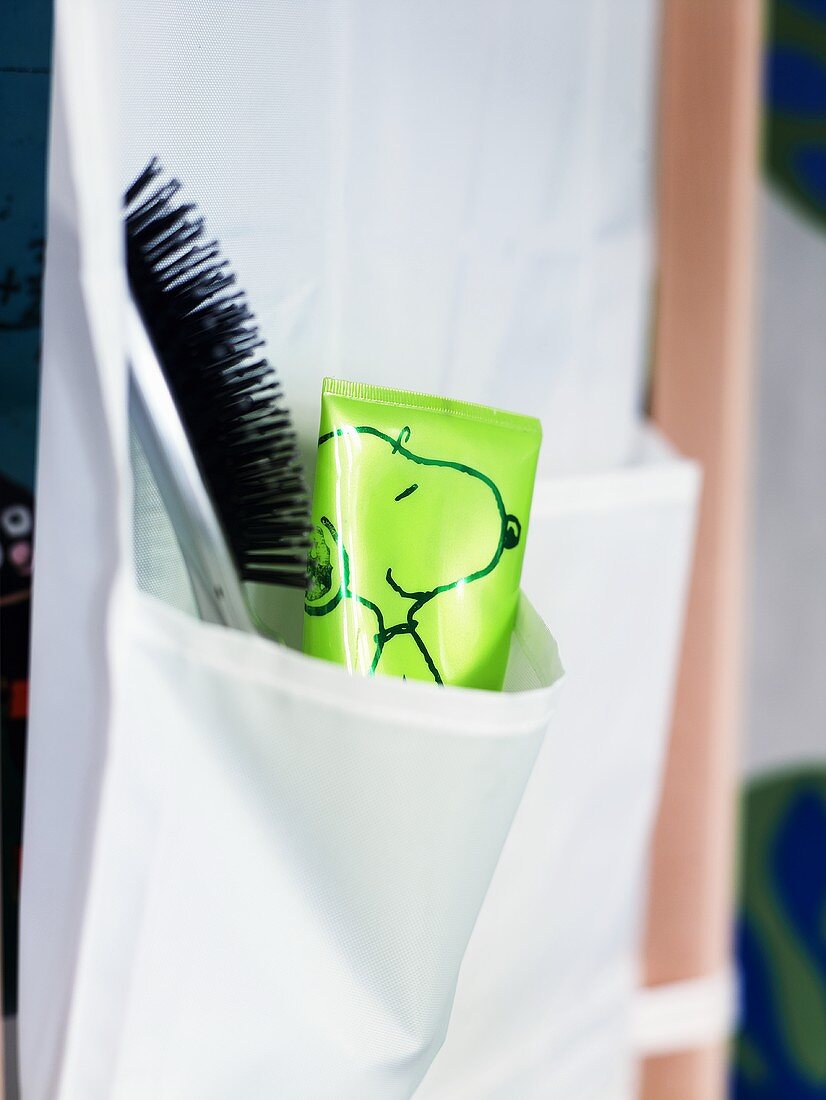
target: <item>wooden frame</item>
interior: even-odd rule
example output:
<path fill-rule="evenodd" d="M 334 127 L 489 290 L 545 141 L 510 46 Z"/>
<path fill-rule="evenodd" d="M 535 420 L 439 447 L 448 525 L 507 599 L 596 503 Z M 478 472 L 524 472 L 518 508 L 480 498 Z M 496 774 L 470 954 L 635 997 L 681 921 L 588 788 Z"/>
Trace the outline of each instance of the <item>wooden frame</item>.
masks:
<path fill-rule="evenodd" d="M 644 956 L 644 976 L 649 986 L 716 974 L 729 967 L 734 867 L 734 807 L 739 780 L 737 745 L 739 729 L 751 393 L 751 343 L 761 19 L 761 0 L 664 0 L 659 159 L 659 297 L 652 401 L 654 418 L 679 449 L 702 463 L 704 479 L 696 555 L 668 761 L 653 851 Z M 717 1100 L 725 1095 L 725 1042 L 711 1048 L 649 1059 L 643 1070 L 642 1094 L 646 1100 Z"/>

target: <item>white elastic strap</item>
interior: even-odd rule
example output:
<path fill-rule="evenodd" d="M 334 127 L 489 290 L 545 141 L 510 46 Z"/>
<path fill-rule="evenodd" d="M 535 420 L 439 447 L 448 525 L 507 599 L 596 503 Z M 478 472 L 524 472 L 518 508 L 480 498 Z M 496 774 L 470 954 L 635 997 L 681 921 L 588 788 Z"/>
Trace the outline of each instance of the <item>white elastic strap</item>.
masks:
<path fill-rule="evenodd" d="M 736 1023 L 738 995 L 736 977 L 731 969 L 714 975 L 640 990 L 637 994 L 632 1021 L 632 1044 L 639 1055 L 653 1055 L 699 1048 L 727 1039 Z"/>

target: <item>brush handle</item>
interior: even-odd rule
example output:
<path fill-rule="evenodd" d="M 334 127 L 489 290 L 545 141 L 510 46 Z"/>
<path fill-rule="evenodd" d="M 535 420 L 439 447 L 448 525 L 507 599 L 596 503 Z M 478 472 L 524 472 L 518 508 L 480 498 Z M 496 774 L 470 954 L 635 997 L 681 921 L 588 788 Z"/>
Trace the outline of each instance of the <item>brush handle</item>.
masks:
<path fill-rule="evenodd" d="M 237 570 L 156 354 L 134 302 L 130 300 L 127 311 L 127 332 L 130 364 L 129 383 L 130 416 L 173 527 L 188 571 L 198 612 L 203 620 L 256 634 Z"/>

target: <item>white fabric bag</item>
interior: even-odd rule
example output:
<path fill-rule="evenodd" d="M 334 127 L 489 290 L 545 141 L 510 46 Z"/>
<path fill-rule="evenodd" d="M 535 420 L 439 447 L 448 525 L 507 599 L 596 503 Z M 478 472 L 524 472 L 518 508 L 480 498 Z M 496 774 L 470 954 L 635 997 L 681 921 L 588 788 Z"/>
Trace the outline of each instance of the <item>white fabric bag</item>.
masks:
<path fill-rule="evenodd" d="M 405 1097 L 411 1094 L 443 1039 L 462 955 L 549 719 L 560 669 L 555 643 L 526 600 L 519 609 L 505 694 L 494 694 L 348 677 L 345 672 L 262 640 L 211 627 L 138 594 L 131 577 L 123 340 L 119 192 L 108 143 L 105 86 L 99 77 L 107 30 L 102 5 L 86 0 L 57 8 L 38 496 L 39 506 L 32 701 L 23 879 L 20 1021 L 22 1087 L 26 1100 L 188 1100 L 213 1097 Z"/>
<path fill-rule="evenodd" d="M 205 207 L 260 315 L 307 440 L 315 434 L 319 377 L 328 372 L 453 393 L 543 415 L 545 472 L 593 470 L 539 490 L 525 568 L 528 593 L 563 636 L 572 689 L 541 752 L 468 948 L 446 1044 L 418 1091 L 421 1096 L 628 1098 L 640 875 L 656 792 L 690 543 L 694 474 L 650 444 L 634 455 L 649 272 L 648 157 L 655 0 L 529 0 L 525 3 L 252 2 L 240 17 L 225 0 L 58 3 L 59 80 L 53 145 L 32 738 L 24 888 L 21 1033 L 25 1100 L 141 1096 L 405 1096 L 415 1088 L 444 1031 L 456 969 L 548 714 L 550 688 L 503 698 L 444 692 L 437 715 L 396 685 L 368 685 L 393 697 L 391 723 L 361 685 L 266 644 L 217 632 L 135 594 L 123 562 L 130 542 L 118 280 L 116 192 L 155 150 Z M 559 673 L 552 643 L 525 606 L 510 673 L 544 683 Z M 331 708 L 340 716 L 334 741 L 365 761 L 360 787 L 328 746 Z M 393 787 L 388 747 L 411 763 L 411 787 Z M 430 902 L 413 889 L 426 867 L 444 891 Z M 100 129 L 116 107 L 118 141 L 107 157 Z M 277 1006 L 268 995 L 275 968 L 286 992 Z M 429 728 L 438 718 L 453 728 L 438 740 Z M 483 831 L 470 825 L 488 795 Z"/>

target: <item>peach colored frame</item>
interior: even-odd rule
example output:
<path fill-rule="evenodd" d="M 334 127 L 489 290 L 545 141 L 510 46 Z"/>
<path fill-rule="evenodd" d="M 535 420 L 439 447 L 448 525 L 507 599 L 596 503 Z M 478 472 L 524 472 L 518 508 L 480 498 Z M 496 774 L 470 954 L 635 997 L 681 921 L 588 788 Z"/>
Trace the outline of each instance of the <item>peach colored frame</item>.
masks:
<path fill-rule="evenodd" d="M 646 984 L 653 985 L 718 973 L 729 965 L 740 691 L 751 380 L 750 346 L 759 97 L 761 0 L 664 0 L 659 160 L 659 295 L 652 402 L 654 418 L 680 450 L 702 462 L 704 480 L 695 569 L 689 602 L 671 742 L 653 851 L 644 962 Z M 719 1100 L 725 1093 L 725 1043 L 715 1047 L 649 1059 L 643 1068 L 643 1100 Z"/>

